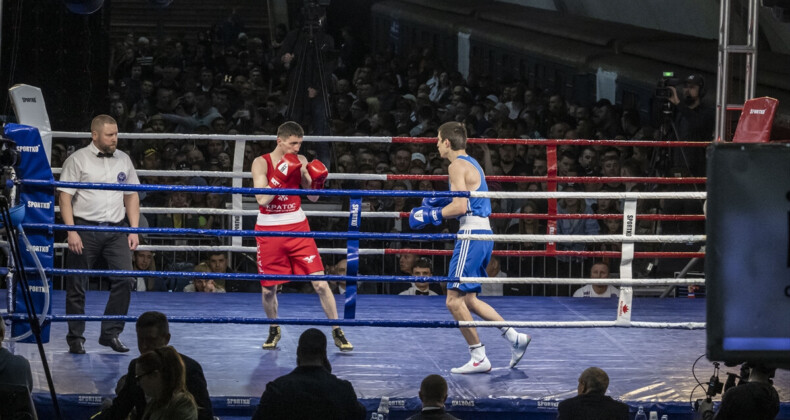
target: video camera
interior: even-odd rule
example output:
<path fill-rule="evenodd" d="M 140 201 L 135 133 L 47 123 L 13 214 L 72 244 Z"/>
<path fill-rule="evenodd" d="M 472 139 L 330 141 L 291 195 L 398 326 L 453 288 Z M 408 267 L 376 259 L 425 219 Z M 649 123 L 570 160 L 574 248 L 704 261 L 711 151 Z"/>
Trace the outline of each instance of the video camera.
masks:
<path fill-rule="evenodd" d="M 674 72 L 668 71 L 664 71 L 662 75 L 657 84 L 655 92 L 655 97 L 658 99 L 667 100 L 667 101 L 671 98 L 672 94 L 670 87 L 676 87 L 682 83 L 682 82 L 679 78 L 675 77 Z"/>
<path fill-rule="evenodd" d="M 713 362 L 714 367 L 714 371 L 707 384 L 706 398 L 702 399 L 698 399 L 694 402 L 693 407 L 694 411 L 700 413 L 703 420 L 712 419 L 714 415 L 713 408 L 713 399 L 717 394 L 721 394 L 725 389 L 724 384 L 719 379 L 719 368 L 720 364 L 717 362 Z M 735 381 L 736 375 L 728 373 L 727 388 L 733 386 Z"/>
<path fill-rule="evenodd" d="M 321 19 L 325 17 L 326 13 L 325 8 L 329 5 L 331 0 L 306 0 L 303 5 L 302 10 L 302 15 L 304 28 L 316 28 L 321 26 Z"/>
<path fill-rule="evenodd" d="M 716 395 L 725 393 L 729 389 L 743 384 L 749 381 L 752 371 L 756 369 L 764 373 L 768 378 L 768 382 L 772 384 L 776 369 L 768 367 L 764 365 L 747 362 L 742 363 L 738 374 L 727 372 L 727 379 L 725 383 L 722 383 L 719 378 L 719 362 L 713 362 L 714 367 L 714 371 L 707 384 L 706 398 L 696 400 L 693 405 L 693 409 L 701 415 L 702 420 L 712 419 L 714 415 L 713 410 L 713 399 Z M 724 363 L 728 367 L 735 367 L 740 363 Z"/>

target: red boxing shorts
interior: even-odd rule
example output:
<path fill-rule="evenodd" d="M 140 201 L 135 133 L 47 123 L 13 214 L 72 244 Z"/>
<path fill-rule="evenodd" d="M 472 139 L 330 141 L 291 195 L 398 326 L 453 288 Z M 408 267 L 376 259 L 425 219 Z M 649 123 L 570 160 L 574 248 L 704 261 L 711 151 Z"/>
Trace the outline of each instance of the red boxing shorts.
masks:
<path fill-rule="evenodd" d="M 257 261 L 259 274 L 309 275 L 324 270 L 323 263 L 313 238 L 285 237 L 256 237 L 257 247 Z M 264 226 L 256 224 L 255 231 L 262 231 L 310 232 L 308 220 L 306 219 L 297 223 L 275 226 Z M 288 282 L 283 280 L 260 280 L 262 286 L 272 286 Z"/>

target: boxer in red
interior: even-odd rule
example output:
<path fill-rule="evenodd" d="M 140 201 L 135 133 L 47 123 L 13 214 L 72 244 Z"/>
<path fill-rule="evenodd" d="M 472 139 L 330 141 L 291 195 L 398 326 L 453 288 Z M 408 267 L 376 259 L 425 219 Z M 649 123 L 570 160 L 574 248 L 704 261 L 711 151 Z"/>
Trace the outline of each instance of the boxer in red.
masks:
<path fill-rule="evenodd" d="M 277 134 L 277 146 L 272 152 L 256 158 L 252 164 L 251 170 L 254 188 L 322 189 L 328 174 L 326 167 L 317 159 L 309 163 L 304 156 L 298 154 L 303 140 L 304 132 L 299 124 L 289 121 L 279 126 Z M 324 275 L 324 267 L 313 238 L 283 237 L 256 237 L 258 273 L 265 274 Z M 255 229 L 259 231 L 279 231 L 310 232 L 309 224 L 301 207 L 301 196 L 256 194 L 260 210 Z M 277 285 L 287 281 L 261 281 L 263 307 L 268 318 L 276 319 L 278 314 Z M 318 280 L 311 282 L 320 299 L 322 308 L 328 319 L 338 319 L 335 299 L 326 281 Z M 333 326 L 332 336 L 337 347 L 342 351 L 350 351 L 354 348 L 345 337 L 343 331 L 337 326 Z M 281 327 L 272 323 L 267 340 L 261 345 L 265 349 L 274 349 L 281 337 Z M 306 196 L 312 201 L 316 201 L 318 196 Z"/>

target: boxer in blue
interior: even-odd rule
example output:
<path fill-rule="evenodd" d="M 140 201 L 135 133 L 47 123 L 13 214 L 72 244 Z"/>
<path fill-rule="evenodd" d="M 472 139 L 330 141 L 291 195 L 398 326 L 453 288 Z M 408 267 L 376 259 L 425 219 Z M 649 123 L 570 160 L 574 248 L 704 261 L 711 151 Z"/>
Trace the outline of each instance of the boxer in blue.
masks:
<path fill-rule="evenodd" d="M 424 198 L 422 206 L 411 210 L 410 225 L 413 229 L 421 229 L 429 224 L 440 225 L 445 218 L 460 218 L 460 234 L 492 234 L 488 217 L 491 212 L 490 200 L 486 198 Z M 466 153 L 467 136 L 465 126 L 458 122 L 448 122 L 439 127 L 437 147 L 440 155 L 451 162 L 448 168 L 450 191 L 488 191 L 484 173 L 478 162 Z M 480 283 L 464 283 L 454 282 L 447 285 L 446 305 L 456 321 L 473 321 L 472 312 L 487 321 L 505 321 L 494 308 L 476 297 L 481 290 Z M 493 249 L 493 241 L 469 240 L 460 240 L 456 242 L 448 273 L 452 277 L 484 277 Z M 485 347 L 480 341 L 476 327 L 461 327 L 461 332 L 468 344 L 471 358 L 464 366 L 451 369 L 451 373 L 483 373 L 491 370 L 491 364 L 485 353 Z M 502 335 L 510 342 L 511 354 L 510 368 L 514 367 L 522 358 L 531 339 L 529 335 L 521 333 L 510 327 L 501 327 Z"/>

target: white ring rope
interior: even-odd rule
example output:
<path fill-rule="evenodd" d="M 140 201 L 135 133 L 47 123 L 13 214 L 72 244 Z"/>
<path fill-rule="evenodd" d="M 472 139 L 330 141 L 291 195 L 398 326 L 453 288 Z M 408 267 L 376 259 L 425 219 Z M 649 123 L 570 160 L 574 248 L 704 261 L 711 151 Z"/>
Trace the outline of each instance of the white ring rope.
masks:
<path fill-rule="evenodd" d="M 529 191 L 525 192 L 473 191 L 469 195 L 474 198 L 492 198 L 515 199 L 519 198 L 532 199 L 558 199 L 567 198 L 590 199 L 697 199 L 706 199 L 706 192 L 533 192 Z"/>
<path fill-rule="evenodd" d="M 276 141 L 276 135 L 244 135 L 240 134 L 234 135 L 204 134 L 163 133 L 118 133 L 118 139 L 134 139 L 167 140 L 177 139 L 186 140 L 214 140 L 237 141 Z M 359 137 L 327 136 L 304 136 L 303 140 L 306 142 L 334 142 L 357 143 L 392 143 L 392 137 L 375 136 Z M 91 132 L 50 131 L 53 137 L 77 139 L 86 139 L 91 137 Z"/>
<path fill-rule="evenodd" d="M 605 278 L 554 278 L 532 277 L 503 277 L 499 278 L 479 277 L 461 277 L 459 282 L 464 283 L 499 284 L 505 283 L 510 284 L 544 284 L 551 285 L 556 284 L 585 285 L 589 284 L 598 285 L 644 286 L 667 286 L 690 285 L 705 285 L 705 279 L 701 278 L 655 278 L 633 279 Z"/>
<path fill-rule="evenodd" d="M 702 322 L 631 322 L 627 325 L 616 324 L 616 321 L 566 321 L 560 322 L 542 321 L 459 321 L 459 326 L 464 327 L 495 327 L 499 328 L 504 327 L 535 328 L 593 328 L 610 327 L 627 326 L 641 328 L 657 328 L 664 329 L 668 328 L 681 329 L 704 329 L 706 324 Z"/>
<path fill-rule="evenodd" d="M 457 240 L 477 240 L 501 242 L 536 242 L 540 243 L 559 242 L 600 243 L 648 243 L 652 242 L 663 243 L 679 243 L 702 242 L 706 242 L 706 235 L 643 235 L 628 237 L 624 235 L 550 235 L 524 234 L 515 234 L 511 235 L 501 234 L 462 234 L 460 233 L 456 235 Z"/>

